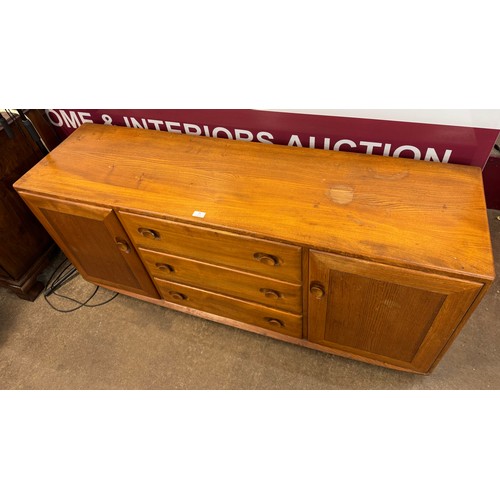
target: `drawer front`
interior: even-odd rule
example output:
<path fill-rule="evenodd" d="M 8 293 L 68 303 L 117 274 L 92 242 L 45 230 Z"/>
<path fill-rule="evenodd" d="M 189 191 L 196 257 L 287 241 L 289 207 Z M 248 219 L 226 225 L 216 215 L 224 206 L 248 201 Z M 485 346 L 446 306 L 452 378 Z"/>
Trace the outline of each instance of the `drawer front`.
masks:
<path fill-rule="evenodd" d="M 176 283 L 154 278 L 156 284 L 162 297 L 167 301 L 245 323 L 253 325 L 294 337 L 302 338 L 302 316 L 269 308 L 258 304 L 254 304 L 241 300 Z"/>
<path fill-rule="evenodd" d="M 293 284 L 230 269 L 184 258 L 139 248 L 139 252 L 151 275 L 171 281 L 209 290 L 218 293 L 229 295 L 246 300 L 254 301 L 270 307 L 281 309 L 300 314 L 302 310 L 302 286 Z"/>
<path fill-rule="evenodd" d="M 159 251 L 170 254 L 178 255 L 206 262 L 235 268 L 280 280 L 301 283 L 301 248 L 291 245 L 283 244 L 206 228 L 127 213 L 119 212 L 120 217 L 130 237 L 138 247 Z"/>

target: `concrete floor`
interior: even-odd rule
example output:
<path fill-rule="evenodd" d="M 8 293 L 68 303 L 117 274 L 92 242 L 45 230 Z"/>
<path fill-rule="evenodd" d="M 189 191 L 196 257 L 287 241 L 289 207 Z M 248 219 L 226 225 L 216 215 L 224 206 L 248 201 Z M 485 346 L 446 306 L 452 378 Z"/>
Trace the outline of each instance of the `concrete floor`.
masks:
<path fill-rule="evenodd" d="M 0 288 L 0 389 L 363 389 L 500 389 L 500 247 L 500 211 L 488 210 L 496 265 L 497 278 L 484 299 L 434 372 L 428 376 L 408 374 L 366 364 L 296 346 L 201 319 L 120 295 L 108 304 L 94 308 L 84 308 L 65 314 L 53 311 L 41 296 L 33 303 L 21 300 L 6 290 Z M 79 277 L 64 287 L 64 293 L 79 298 L 87 297 L 96 288 Z M 101 289 L 91 304 L 113 296 L 111 292 Z M 52 301 L 62 308 L 71 308 L 71 303 L 53 297 Z"/>

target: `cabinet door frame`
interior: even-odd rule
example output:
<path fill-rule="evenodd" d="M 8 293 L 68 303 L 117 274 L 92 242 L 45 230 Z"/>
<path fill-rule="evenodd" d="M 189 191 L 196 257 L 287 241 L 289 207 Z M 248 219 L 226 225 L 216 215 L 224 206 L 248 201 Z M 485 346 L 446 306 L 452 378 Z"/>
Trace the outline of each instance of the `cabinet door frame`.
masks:
<path fill-rule="evenodd" d="M 67 257 L 75 266 L 84 279 L 94 284 L 106 286 L 116 289 L 121 289 L 158 299 L 159 295 L 135 248 L 120 222 L 116 214 L 112 208 L 44 197 L 30 193 L 20 192 L 23 199 Z M 123 259 L 140 285 L 140 289 L 122 283 L 118 283 L 88 274 L 84 266 L 65 241 L 64 236 L 57 231 L 43 213 L 43 209 L 98 221 L 102 223 L 112 237 L 126 243 L 129 249 L 126 254 L 117 248 L 117 258 Z"/>
<path fill-rule="evenodd" d="M 318 301 L 309 291 L 308 298 L 308 340 L 330 348 L 361 356 L 368 361 L 371 359 L 426 374 L 439 359 L 461 327 L 465 318 L 472 310 L 485 288 L 484 283 L 388 265 L 314 250 L 310 250 L 309 275 L 309 288 L 316 283 L 321 283 L 325 290 L 325 296 Z M 442 294 L 444 299 L 417 351 L 409 362 L 325 340 L 328 315 L 330 270 L 356 275 L 427 291 Z"/>

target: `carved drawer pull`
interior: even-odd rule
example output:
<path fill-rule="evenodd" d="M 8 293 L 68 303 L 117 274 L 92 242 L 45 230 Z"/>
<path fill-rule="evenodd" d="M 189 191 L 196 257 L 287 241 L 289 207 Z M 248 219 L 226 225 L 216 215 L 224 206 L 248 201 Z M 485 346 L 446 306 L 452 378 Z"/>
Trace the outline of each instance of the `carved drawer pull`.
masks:
<path fill-rule="evenodd" d="M 279 319 L 275 318 L 273 318 L 267 317 L 269 318 L 265 318 L 268 323 L 274 326 L 284 327 L 285 326 L 283 321 Z"/>
<path fill-rule="evenodd" d="M 269 299 L 278 299 L 283 297 L 283 294 L 280 292 L 272 289 L 262 288 L 259 291 L 264 294 L 265 297 Z"/>
<path fill-rule="evenodd" d="M 158 232 L 154 230 L 140 227 L 139 229 L 138 227 L 138 232 L 143 236 L 150 239 L 160 239 L 160 236 Z"/>
<path fill-rule="evenodd" d="M 277 266 L 279 265 L 279 261 L 278 257 L 269 254 L 261 253 L 255 253 L 253 256 L 256 260 L 264 264 L 271 266 Z"/>
<path fill-rule="evenodd" d="M 188 298 L 187 296 L 181 293 L 172 291 L 169 291 L 169 295 L 173 298 L 177 300 L 187 300 Z"/>
<path fill-rule="evenodd" d="M 310 291 L 314 298 L 318 299 L 318 300 L 323 298 L 325 294 L 325 290 L 323 285 L 321 283 L 313 282 L 310 286 Z"/>
<path fill-rule="evenodd" d="M 115 242 L 119 249 L 121 251 L 128 254 L 129 252 L 130 254 L 130 245 L 124 240 L 119 238 L 115 238 Z"/>
<path fill-rule="evenodd" d="M 160 270 L 171 273 L 175 272 L 175 271 L 174 267 L 168 264 L 162 263 L 156 263 L 155 266 Z"/>

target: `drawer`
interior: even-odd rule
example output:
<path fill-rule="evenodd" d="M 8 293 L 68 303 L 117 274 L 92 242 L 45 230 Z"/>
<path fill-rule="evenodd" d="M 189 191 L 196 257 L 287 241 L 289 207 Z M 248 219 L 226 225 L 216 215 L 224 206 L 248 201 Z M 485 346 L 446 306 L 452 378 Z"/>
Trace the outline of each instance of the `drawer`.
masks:
<path fill-rule="evenodd" d="M 130 237 L 137 246 L 170 254 L 178 255 L 219 265 L 238 268 L 250 272 L 280 280 L 301 283 L 301 247 L 269 241 L 206 228 L 123 212 L 118 213 Z"/>
<path fill-rule="evenodd" d="M 242 300 L 184 285 L 154 278 L 155 283 L 162 297 L 167 301 L 202 311 L 274 331 L 297 338 L 302 338 L 302 316 L 280 311 L 264 306 L 247 302 Z"/>
<path fill-rule="evenodd" d="M 302 310 L 302 286 L 272 279 L 256 275 L 180 257 L 139 248 L 139 252 L 144 263 L 152 276 L 232 296 L 246 300 L 254 301 L 270 307 L 277 308 L 300 314 Z"/>

